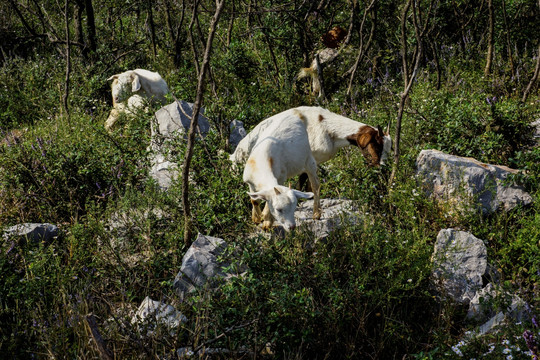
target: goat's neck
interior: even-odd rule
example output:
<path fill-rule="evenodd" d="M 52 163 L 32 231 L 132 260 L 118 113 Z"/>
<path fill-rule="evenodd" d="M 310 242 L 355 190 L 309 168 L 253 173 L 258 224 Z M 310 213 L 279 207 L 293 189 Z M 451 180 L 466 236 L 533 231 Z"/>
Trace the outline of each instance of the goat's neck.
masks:
<path fill-rule="evenodd" d="M 334 113 L 324 114 L 324 119 L 322 123 L 329 135 L 333 137 L 337 141 L 344 142 L 344 146 L 349 144 L 347 137 L 357 133 L 362 126 L 365 126 L 365 124 Z"/>
<path fill-rule="evenodd" d="M 251 167 L 249 183 L 250 181 L 258 191 L 279 185 L 278 179 L 276 177 L 271 166 L 268 158 L 260 157 L 251 157 L 248 161 L 247 166 Z M 249 161 L 253 161 L 251 165 Z"/>

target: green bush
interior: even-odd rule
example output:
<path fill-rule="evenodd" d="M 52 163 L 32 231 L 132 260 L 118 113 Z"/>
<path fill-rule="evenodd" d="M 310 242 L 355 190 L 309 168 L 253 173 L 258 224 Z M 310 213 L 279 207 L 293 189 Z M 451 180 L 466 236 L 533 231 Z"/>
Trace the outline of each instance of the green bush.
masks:
<path fill-rule="evenodd" d="M 110 199 L 114 199 L 126 186 L 138 186 L 146 175 L 145 143 L 148 143 L 148 135 L 145 130 L 141 131 L 143 124 L 131 123 L 128 131 L 124 136 L 108 135 L 100 124 L 95 126 L 87 116 L 72 118 L 76 123 L 55 125 L 51 122 L 40 130 L 24 134 L 22 140 L 0 147 L 0 157 L 3 170 L 0 175 L 2 216 L 0 223 L 23 221 L 63 223 L 72 221 L 85 213 L 85 209 L 89 201 L 104 204 Z"/>

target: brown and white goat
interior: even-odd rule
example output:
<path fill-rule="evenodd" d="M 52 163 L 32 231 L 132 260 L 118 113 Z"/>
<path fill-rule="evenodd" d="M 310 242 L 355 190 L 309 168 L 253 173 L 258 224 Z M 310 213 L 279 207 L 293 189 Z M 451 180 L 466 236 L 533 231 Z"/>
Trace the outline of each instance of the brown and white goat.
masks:
<path fill-rule="evenodd" d="M 306 122 L 310 147 L 314 158 L 319 165 L 333 158 L 341 148 L 351 145 L 359 147 L 366 158 L 373 167 L 384 163 L 390 154 L 392 142 L 390 135 L 384 132 L 380 126 L 376 127 L 370 126 L 334 113 L 319 107 L 297 107 L 280 113 L 260 122 L 238 145 L 234 153 L 230 156 L 230 160 L 235 164 L 244 163 L 249 156 L 261 133 L 265 131 L 275 122 L 279 122 L 293 114 L 298 114 L 304 118 Z"/>

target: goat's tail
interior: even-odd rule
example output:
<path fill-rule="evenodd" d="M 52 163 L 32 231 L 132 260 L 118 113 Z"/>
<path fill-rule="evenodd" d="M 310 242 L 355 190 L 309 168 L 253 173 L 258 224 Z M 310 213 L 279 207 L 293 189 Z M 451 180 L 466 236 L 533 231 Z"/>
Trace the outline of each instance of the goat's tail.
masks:
<path fill-rule="evenodd" d="M 302 68 L 299 72 L 297 76 L 298 81 L 299 80 L 307 77 L 311 77 L 312 81 L 312 88 L 313 94 L 319 94 L 321 89 L 320 82 L 317 69 L 315 64 L 308 68 Z"/>

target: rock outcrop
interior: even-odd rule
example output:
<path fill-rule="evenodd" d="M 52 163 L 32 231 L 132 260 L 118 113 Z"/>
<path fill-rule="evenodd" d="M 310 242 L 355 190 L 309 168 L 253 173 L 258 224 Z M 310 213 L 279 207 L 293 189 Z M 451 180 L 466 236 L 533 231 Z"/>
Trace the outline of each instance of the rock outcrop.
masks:
<path fill-rule="evenodd" d="M 419 155 L 416 162 L 417 170 L 417 178 L 421 187 L 427 195 L 446 203 L 450 206 L 450 211 L 458 211 L 478 209 L 485 213 L 491 213 L 500 208 L 509 210 L 521 205 L 531 205 L 532 197 L 519 186 L 504 184 L 509 174 L 517 173 L 519 171 L 505 166 L 486 164 L 473 159 L 451 155 L 435 150 L 422 150 Z"/>

